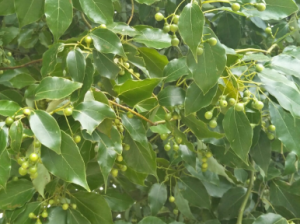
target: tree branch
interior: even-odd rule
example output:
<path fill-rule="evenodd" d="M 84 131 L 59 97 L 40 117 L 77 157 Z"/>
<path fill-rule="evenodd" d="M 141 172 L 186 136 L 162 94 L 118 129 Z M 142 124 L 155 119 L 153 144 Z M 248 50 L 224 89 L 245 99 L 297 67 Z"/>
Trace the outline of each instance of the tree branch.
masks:
<path fill-rule="evenodd" d="M 37 63 L 42 62 L 42 59 L 39 59 L 26 63 L 25 64 L 12 67 L 0 67 L 0 70 L 11 70 L 25 67 L 29 66 L 29 65 Z"/>
<path fill-rule="evenodd" d="M 127 23 L 129 25 L 132 20 L 134 13 L 134 2 L 135 1 L 131 0 L 132 10 L 131 11 L 131 15 Z"/>
<path fill-rule="evenodd" d="M 146 121 L 153 126 L 154 126 L 158 125 L 140 114 L 129 108 L 125 106 L 119 104 L 113 101 L 109 100 L 110 103 L 116 105 L 116 106 L 126 110 L 129 111 L 142 119 Z"/>
<path fill-rule="evenodd" d="M 83 20 L 90 30 L 91 28 L 92 30 L 92 27 L 88 21 L 87 20 L 83 12 L 81 12 L 81 15 Z"/>

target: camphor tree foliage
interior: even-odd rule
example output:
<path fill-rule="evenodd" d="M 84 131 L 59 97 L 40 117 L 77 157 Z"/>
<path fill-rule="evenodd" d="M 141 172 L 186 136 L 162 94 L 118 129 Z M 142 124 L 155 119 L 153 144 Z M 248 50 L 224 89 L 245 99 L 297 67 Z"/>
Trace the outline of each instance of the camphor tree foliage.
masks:
<path fill-rule="evenodd" d="M 277 224 L 300 223 L 300 177 L 298 171 L 298 158 L 300 154 L 300 47 L 300 33 L 298 23 L 298 0 L 203 0 L 197 1 L 169 0 L 0 0 L 1 27 L 0 32 L 1 53 L 0 100 L 0 224 L 7 224 L 173 224 Z"/>

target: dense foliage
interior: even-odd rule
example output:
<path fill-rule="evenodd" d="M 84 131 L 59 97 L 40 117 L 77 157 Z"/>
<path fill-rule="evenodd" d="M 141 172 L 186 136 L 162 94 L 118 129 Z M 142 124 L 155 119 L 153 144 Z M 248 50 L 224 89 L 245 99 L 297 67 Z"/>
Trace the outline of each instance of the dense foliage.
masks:
<path fill-rule="evenodd" d="M 300 47 L 300 32 L 298 24 L 298 0 L 191 0 L 0 0 L 1 29 L 0 36 L 0 224 L 77 224 L 197 224 L 274 224 L 300 223 L 300 176 L 298 172 L 298 157 L 300 153 Z"/>

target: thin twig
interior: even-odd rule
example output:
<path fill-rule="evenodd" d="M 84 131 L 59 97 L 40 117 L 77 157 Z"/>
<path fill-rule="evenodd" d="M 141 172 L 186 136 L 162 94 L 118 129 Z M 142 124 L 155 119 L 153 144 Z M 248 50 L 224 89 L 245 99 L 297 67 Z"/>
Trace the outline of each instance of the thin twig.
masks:
<path fill-rule="evenodd" d="M 134 2 L 135 1 L 131 0 L 132 10 L 131 11 L 131 15 L 127 23 L 129 25 L 132 20 L 134 13 Z"/>
<path fill-rule="evenodd" d="M 42 59 L 39 59 L 26 63 L 25 64 L 12 67 L 0 67 L 0 70 L 12 70 L 14 69 L 26 67 L 32 64 L 42 62 Z"/>
<path fill-rule="evenodd" d="M 83 12 L 81 14 L 83 20 L 90 30 L 91 28 L 92 30 L 92 27 L 88 21 L 87 20 Z"/>
<path fill-rule="evenodd" d="M 154 126 L 158 125 L 140 114 L 129 108 L 125 106 L 119 104 L 113 101 L 109 100 L 110 103 L 116 105 L 116 106 L 126 110 L 129 111 L 142 119 L 146 121 L 153 126 Z"/>

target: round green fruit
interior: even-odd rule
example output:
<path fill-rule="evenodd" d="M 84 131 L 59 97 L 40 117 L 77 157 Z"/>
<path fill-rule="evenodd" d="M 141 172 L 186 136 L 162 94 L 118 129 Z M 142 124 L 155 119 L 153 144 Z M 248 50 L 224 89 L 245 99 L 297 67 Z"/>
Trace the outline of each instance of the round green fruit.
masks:
<path fill-rule="evenodd" d="M 117 177 L 118 175 L 118 169 L 112 169 L 111 173 L 113 177 Z"/>
<path fill-rule="evenodd" d="M 91 37 L 90 36 L 86 36 L 84 40 L 87 45 L 88 45 L 93 41 Z"/>
<path fill-rule="evenodd" d="M 172 38 L 171 43 L 171 45 L 176 47 L 177 46 L 178 46 L 180 41 L 179 40 L 176 36 L 175 38 Z"/>
<path fill-rule="evenodd" d="M 271 35 L 272 33 L 272 28 L 271 27 L 267 27 L 265 30 L 265 34 L 266 33 Z"/>
<path fill-rule="evenodd" d="M 205 157 L 208 158 L 212 157 L 212 153 L 209 151 L 205 153 Z"/>
<path fill-rule="evenodd" d="M 29 163 L 26 161 L 22 163 L 21 167 L 25 169 L 27 169 L 29 167 Z"/>
<path fill-rule="evenodd" d="M 228 104 L 232 106 L 236 104 L 236 100 L 233 98 L 231 98 L 227 101 L 230 103 Z"/>
<path fill-rule="evenodd" d="M 165 151 L 170 151 L 171 147 L 171 145 L 169 143 L 164 146 Z"/>
<path fill-rule="evenodd" d="M 269 140 L 273 140 L 275 138 L 274 134 L 270 133 L 268 133 L 267 136 Z"/>
<path fill-rule="evenodd" d="M 116 158 L 118 162 L 122 162 L 123 160 L 123 156 L 122 155 L 118 155 L 117 158 Z"/>
<path fill-rule="evenodd" d="M 134 113 L 128 112 L 127 111 L 127 116 L 129 119 L 133 118 L 134 115 L 132 114 Z"/>
<path fill-rule="evenodd" d="M 99 28 L 104 29 L 108 28 L 107 27 L 105 24 L 101 24 L 99 27 Z"/>
<path fill-rule="evenodd" d="M 31 212 L 32 213 L 29 213 L 28 217 L 31 219 L 35 219 L 36 217 L 36 215 L 35 214 Z"/>
<path fill-rule="evenodd" d="M 178 209 L 174 209 L 173 212 L 174 215 L 178 215 L 179 212 Z"/>
<path fill-rule="evenodd" d="M 41 215 L 43 218 L 47 218 L 48 217 L 48 213 L 45 211 L 43 211 Z"/>
<path fill-rule="evenodd" d="M 18 171 L 21 176 L 25 176 L 27 173 L 27 169 L 25 169 L 22 167 L 20 167 Z"/>
<path fill-rule="evenodd" d="M 35 148 L 40 148 L 41 147 L 41 143 L 37 140 L 35 140 L 34 145 Z"/>
<path fill-rule="evenodd" d="M 164 18 L 163 14 L 159 12 L 155 14 L 155 20 L 158 21 L 162 21 Z"/>
<path fill-rule="evenodd" d="M 229 105 L 228 104 L 226 100 L 221 100 L 220 99 L 219 104 L 221 108 L 225 108 Z"/>
<path fill-rule="evenodd" d="M 265 11 L 266 9 L 266 4 L 262 3 L 258 3 L 254 6 L 256 7 L 258 11 Z"/>
<path fill-rule="evenodd" d="M 208 39 L 208 41 L 207 41 L 211 46 L 215 46 L 217 43 L 218 42 L 216 38 L 212 37 L 213 38 Z"/>
<path fill-rule="evenodd" d="M 165 24 L 163 28 L 163 31 L 166 33 L 170 32 L 170 25 L 169 24 Z"/>
<path fill-rule="evenodd" d="M 124 150 L 126 151 L 130 150 L 130 145 L 126 144 L 124 146 Z"/>
<path fill-rule="evenodd" d="M 69 204 L 65 203 L 62 205 L 62 209 L 64 210 L 68 210 L 69 206 Z"/>
<path fill-rule="evenodd" d="M 29 157 L 30 161 L 35 162 L 39 159 L 39 157 L 37 153 L 31 153 Z"/>
<path fill-rule="evenodd" d="M 243 111 L 244 109 L 244 104 L 242 103 L 237 103 L 235 106 L 235 110 L 238 111 Z"/>
<path fill-rule="evenodd" d="M 212 111 L 207 111 L 204 115 L 207 120 L 210 120 L 213 116 L 213 115 Z"/>
<path fill-rule="evenodd" d="M 75 143 L 80 143 L 81 141 L 81 136 L 77 135 L 75 137 L 74 135 L 74 139 Z"/>
<path fill-rule="evenodd" d="M 26 116 L 30 116 L 31 114 L 31 110 L 27 108 L 23 109 L 23 114 Z"/>
<path fill-rule="evenodd" d="M 38 174 L 37 172 L 35 173 L 30 175 L 30 178 L 33 180 L 37 178 Z"/>
<path fill-rule="evenodd" d="M 32 167 L 28 169 L 30 170 L 28 170 L 30 174 L 35 174 L 37 171 L 37 167 L 35 166 Z"/>
<path fill-rule="evenodd" d="M 125 75 L 125 70 L 123 69 L 121 69 L 118 74 L 122 76 Z"/>
<path fill-rule="evenodd" d="M 238 3 L 233 3 L 231 6 L 232 10 L 235 11 L 235 12 L 240 10 L 240 4 Z"/>
<path fill-rule="evenodd" d="M 209 127 L 212 128 L 216 128 L 217 126 L 217 121 L 215 120 L 211 120 L 209 123 Z"/>
<path fill-rule="evenodd" d="M 121 171 L 124 172 L 127 170 L 127 166 L 126 165 L 122 165 L 121 167 Z"/>
<path fill-rule="evenodd" d="M 179 149 L 179 145 L 175 143 L 173 146 L 173 150 L 177 152 Z"/>
<path fill-rule="evenodd" d="M 178 28 L 178 25 L 176 24 L 171 24 L 170 27 L 170 31 L 174 33 L 177 32 Z"/>
<path fill-rule="evenodd" d="M 178 136 L 178 137 L 175 138 L 175 140 L 177 144 L 181 144 L 182 142 L 182 138 Z"/>
<path fill-rule="evenodd" d="M 198 56 L 202 55 L 204 51 L 202 47 L 198 47 L 197 50 L 197 54 Z"/>
<path fill-rule="evenodd" d="M 160 135 L 161 140 L 166 140 L 168 138 L 168 134 L 164 133 Z"/>
<path fill-rule="evenodd" d="M 276 128 L 274 125 L 270 125 L 268 128 L 269 131 L 274 132 L 275 132 Z"/>
<path fill-rule="evenodd" d="M 258 72 L 262 72 L 264 70 L 264 66 L 260 64 L 256 64 L 256 71 Z"/>
<path fill-rule="evenodd" d="M 27 160 L 23 157 L 19 157 L 17 161 L 19 165 L 23 165 L 21 164 Z"/>
<path fill-rule="evenodd" d="M 73 204 L 75 203 L 71 204 L 72 209 L 76 210 L 77 208 L 77 204 Z"/>
<path fill-rule="evenodd" d="M 172 22 L 176 24 L 179 22 L 180 15 L 179 17 L 179 15 L 175 15 L 173 18 Z"/>
<path fill-rule="evenodd" d="M 174 196 L 170 196 L 169 198 L 169 202 L 173 203 L 174 201 L 175 203 L 175 197 Z"/>
<path fill-rule="evenodd" d="M 63 111 L 66 116 L 71 116 L 73 112 L 73 109 L 69 107 L 67 108 L 65 108 L 64 111 Z"/>
<path fill-rule="evenodd" d="M 15 120 L 11 117 L 7 117 L 5 121 L 6 126 L 10 127 L 14 121 Z"/>
<path fill-rule="evenodd" d="M 264 105 L 265 104 L 261 101 L 256 101 L 254 104 L 255 108 L 259 110 L 263 109 Z"/>
<path fill-rule="evenodd" d="M 165 116 L 165 120 L 169 121 L 170 119 L 171 121 L 172 115 L 171 113 L 170 113 L 166 113 Z"/>
<path fill-rule="evenodd" d="M 202 163 L 201 168 L 206 169 L 207 169 L 208 165 L 206 162 L 204 163 Z"/>

